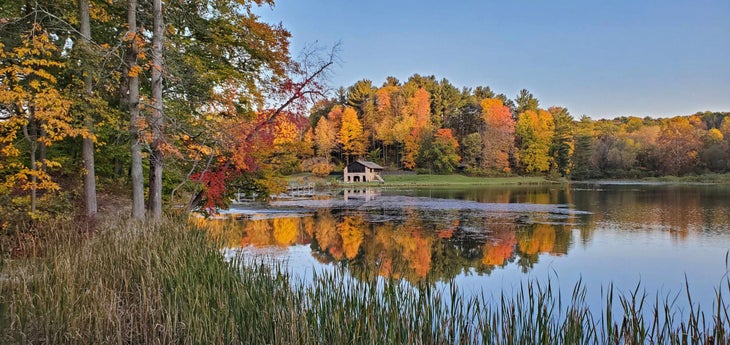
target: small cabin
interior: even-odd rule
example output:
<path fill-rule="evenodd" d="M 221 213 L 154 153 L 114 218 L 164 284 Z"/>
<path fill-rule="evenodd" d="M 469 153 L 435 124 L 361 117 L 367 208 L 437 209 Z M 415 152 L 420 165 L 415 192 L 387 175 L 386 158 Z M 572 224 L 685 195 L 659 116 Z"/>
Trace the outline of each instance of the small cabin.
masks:
<path fill-rule="evenodd" d="M 346 166 L 343 172 L 343 181 L 347 183 L 360 182 L 370 182 L 375 181 L 384 182 L 379 174 L 384 168 L 375 163 L 361 160 L 357 160 Z"/>

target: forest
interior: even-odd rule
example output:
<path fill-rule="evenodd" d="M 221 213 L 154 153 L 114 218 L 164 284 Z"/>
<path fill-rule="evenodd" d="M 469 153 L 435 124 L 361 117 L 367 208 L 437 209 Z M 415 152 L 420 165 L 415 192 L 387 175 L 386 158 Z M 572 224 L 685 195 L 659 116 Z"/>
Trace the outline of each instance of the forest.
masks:
<path fill-rule="evenodd" d="M 708 111 L 672 117 L 643 118 L 628 116 L 597 120 L 585 115 L 577 118 L 561 105 L 545 106 L 526 88 L 511 98 L 486 86 L 455 86 L 447 79 L 415 74 L 403 82 L 392 76 L 381 83 L 365 79 L 334 90 L 327 84 L 340 46 L 310 46 L 293 58 L 289 48 L 290 33 L 280 25 L 262 22 L 251 9 L 256 6 L 273 6 L 273 0 L 233 1 L 186 0 L 167 3 L 110 0 L 40 1 L 9 0 L 0 7 L 0 208 L 2 230 L 54 216 L 71 206 L 83 210 L 84 216 L 93 219 L 98 211 L 97 194 L 130 196 L 133 219 L 160 218 L 164 205 L 213 209 L 224 206 L 231 190 L 255 190 L 267 195 L 282 188 L 282 176 L 305 172 L 323 176 L 335 174 L 353 159 L 369 159 L 389 169 L 438 174 L 460 173 L 473 176 L 543 176 L 559 179 L 639 178 L 666 175 L 725 173 L 730 169 L 730 113 Z"/>

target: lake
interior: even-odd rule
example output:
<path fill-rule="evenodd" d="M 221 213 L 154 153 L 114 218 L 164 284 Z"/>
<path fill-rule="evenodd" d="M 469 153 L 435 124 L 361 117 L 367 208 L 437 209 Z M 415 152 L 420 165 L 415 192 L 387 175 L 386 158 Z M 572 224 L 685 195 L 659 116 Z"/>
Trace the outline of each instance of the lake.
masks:
<path fill-rule="evenodd" d="M 693 300 L 710 308 L 715 297 L 715 289 L 727 282 L 727 254 L 730 249 L 730 187 L 713 185 L 677 185 L 622 182 L 527 186 L 422 188 L 352 188 L 332 196 L 313 199 L 275 201 L 268 205 L 236 205 L 221 218 L 203 221 L 211 232 L 224 239 L 227 257 L 242 252 L 246 257 L 281 262 L 296 276 L 310 280 L 313 271 L 343 268 L 357 279 L 372 273 L 413 283 L 430 282 L 439 286 L 453 282 L 466 295 L 498 296 L 517 289 L 526 281 L 550 282 L 569 294 L 578 281 L 586 288 L 588 305 L 599 307 L 609 283 L 626 295 L 638 288 L 653 300 L 655 295 L 686 301 L 685 284 L 689 285 Z"/>

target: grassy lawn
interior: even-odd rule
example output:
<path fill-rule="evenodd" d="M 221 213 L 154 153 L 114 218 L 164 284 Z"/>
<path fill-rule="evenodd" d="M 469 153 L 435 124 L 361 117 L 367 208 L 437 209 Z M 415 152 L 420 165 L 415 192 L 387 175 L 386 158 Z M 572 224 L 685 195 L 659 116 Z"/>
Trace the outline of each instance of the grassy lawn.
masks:
<path fill-rule="evenodd" d="M 654 181 L 672 183 L 700 183 L 723 184 L 730 184 L 730 174 L 719 174 L 709 173 L 711 174 L 693 175 L 688 175 L 679 177 L 675 176 L 666 176 L 653 178 L 649 178 L 643 179 L 649 181 Z"/>
<path fill-rule="evenodd" d="M 385 174 L 381 176 L 385 180 L 384 184 L 376 182 L 347 184 L 349 185 L 382 186 L 465 186 L 532 185 L 558 183 L 540 176 L 520 177 L 474 177 L 457 174 L 445 175 L 429 174 L 413 174 L 393 175 Z M 678 177 L 672 176 L 639 179 L 635 181 L 644 181 L 683 184 L 692 183 L 730 184 L 730 174 L 705 174 Z M 294 184 L 314 183 L 320 186 L 340 186 L 344 184 L 341 176 L 319 177 L 309 173 L 286 176 L 284 179 L 287 183 Z"/>
<path fill-rule="evenodd" d="M 377 182 L 361 183 L 356 183 L 353 185 L 384 186 L 455 186 L 480 185 L 506 185 L 529 184 L 539 184 L 554 183 L 542 177 L 472 177 L 458 174 L 444 175 L 411 174 L 397 175 L 392 175 L 384 174 L 382 177 L 386 183 L 382 184 Z M 331 176 L 326 178 L 318 177 L 312 174 L 297 174 L 285 177 L 285 180 L 289 183 L 302 183 L 311 182 L 320 185 L 337 185 L 343 183 L 341 177 L 337 178 Z"/>
<path fill-rule="evenodd" d="M 471 177 L 457 174 L 447 175 L 427 175 L 386 175 L 382 176 L 385 181 L 385 185 L 400 185 L 433 186 L 464 185 L 492 185 L 515 184 L 537 184 L 552 183 L 541 177 Z"/>

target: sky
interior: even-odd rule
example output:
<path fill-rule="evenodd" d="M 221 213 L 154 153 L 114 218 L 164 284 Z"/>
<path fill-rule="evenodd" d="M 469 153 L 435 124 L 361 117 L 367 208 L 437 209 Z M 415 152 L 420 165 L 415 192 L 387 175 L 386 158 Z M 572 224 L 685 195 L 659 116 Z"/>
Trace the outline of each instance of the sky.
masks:
<path fill-rule="evenodd" d="M 327 47 L 340 42 L 339 63 L 331 72 L 330 83 L 334 88 L 347 87 L 362 79 L 368 79 L 379 87 L 389 75 L 405 82 L 413 73 L 447 79 L 456 87 L 488 86 L 494 91 L 515 99 L 520 89 L 528 89 L 539 101 L 541 107 L 565 106 L 575 118 L 585 115 L 595 118 L 613 118 L 618 116 L 663 117 L 692 114 L 699 111 L 730 111 L 730 0 L 462 0 L 444 1 L 422 0 L 278 0 L 273 8 L 266 6 L 255 11 L 265 22 L 280 23 L 292 33 L 291 50 L 293 57 L 306 46 L 316 44 Z"/>

